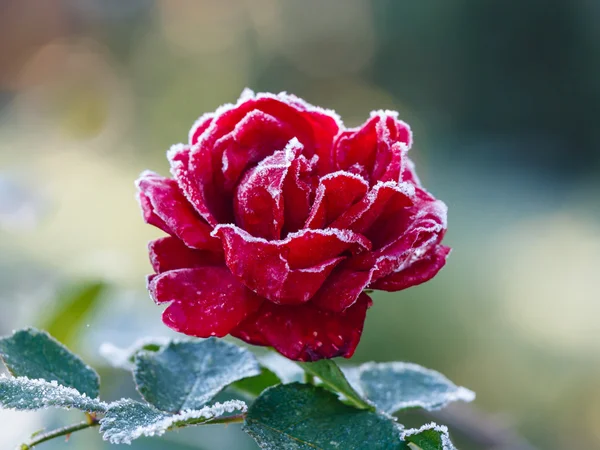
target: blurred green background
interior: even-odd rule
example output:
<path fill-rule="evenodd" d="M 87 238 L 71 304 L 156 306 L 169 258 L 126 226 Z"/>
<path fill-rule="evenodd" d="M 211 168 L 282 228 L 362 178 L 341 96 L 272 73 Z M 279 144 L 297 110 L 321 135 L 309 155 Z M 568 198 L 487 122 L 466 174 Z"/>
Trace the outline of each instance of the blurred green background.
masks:
<path fill-rule="evenodd" d="M 429 0 L 425 1 L 369 0 L 0 0 L 0 334 L 25 325 L 47 326 L 101 371 L 107 400 L 133 394 L 128 374 L 108 368 L 97 349 L 104 340 L 124 346 L 141 336 L 170 334 L 160 322 L 160 310 L 146 296 L 144 276 L 149 270 L 145 243 L 161 233 L 143 224 L 134 196 L 133 180 L 146 167 L 168 175 L 165 151 L 171 144 L 187 140 L 188 129 L 198 116 L 236 98 L 246 85 L 260 92 L 285 90 L 340 113 L 348 126 L 360 125 L 372 109 L 395 109 L 413 128 L 416 142 L 411 153 L 426 187 L 449 205 L 448 244 L 455 248 L 446 269 L 429 284 L 396 294 L 376 294 L 354 361 L 409 360 L 438 370 L 479 394 L 473 408 L 458 405 L 444 416 L 462 449 L 600 449 L 600 132 L 600 2 L 592 0 Z M 214 426 L 138 441 L 133 449 L 253 449 L 255 445 L 235 426 Z M 30 432 L 74 418 L 66 414 L 0 412 L 0 448 L 12 448 Z M 43 448 L 104 449 L 96 433 L 87 431 Z M 402 420 L 424 422 L 429 417 L 411 416 Z"/>

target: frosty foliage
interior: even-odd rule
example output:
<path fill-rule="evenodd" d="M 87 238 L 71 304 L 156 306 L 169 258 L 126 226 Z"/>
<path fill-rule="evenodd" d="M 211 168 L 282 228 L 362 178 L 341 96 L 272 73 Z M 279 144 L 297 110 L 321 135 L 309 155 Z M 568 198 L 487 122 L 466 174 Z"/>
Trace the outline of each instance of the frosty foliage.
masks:
<path fill-rule="evenodd" d="M 260 366 L 252 353 L 245 349 L 218 339 L 212 338 L 200 341 L 189 341 L 173 342 L 156 352 L 142 352 L 136 355 L 134 375 L 138 390 L 147 401 L 161 410 L 175 413 L 186 410 L 200 408 L 228 385 L 238 380 L 260 374 Z"/>
<path fill-rule="evenodd" d="M 408 442 L 408 446 L 413 450 L 422 449 L 423 447 L 422 442 L 426 442 L 430 445 L 437 445 L 430 448 L 437 448 L 441 450 L 456 450 L 450 439 L 447 426 L 439 425 L 432 422 L 417 429 L 410 429 L 403 431 L 401 438 Z M 412 445 L 410 444 L 416 444 L 416 447 Z"/>
<path fill-rule="evenodd" d="M 357 369 L 345 371 L 346 376 L 356 389 L 377 406 L 380 411 L 391 414 L 403 409 L 418 407 L 428 410 L 439 409 L 454 401 L 471 402 L 475 397 L 475 393 L 463 387 L 457 386 L 440 373 L 411 363 L 399 362 L 391 362 L 389 363 L 367 363 L 362 365 Z"/>
<path fill-rule="evenodd" d="M 11 378 L 13 377 L 0 376 L 0 407 L 7 409 L 22 410 L 37 410 L 52 407 L 71 409 L 73 408 L 89 412 L 104 412 L 108 408 L 107 404 L 97 399 L 91 398 L 73 388 L 62 386 L 55 381 L 48 381 L 40 379 L 31 379 L 24 377 Z"/>
<path fill-rule="evenodd" d="M 111 404 L 105 416 L 100 422 L 100 431 L 103 435 L 103 438 L 113 444 L 129 444 L 134 440 L 142 436 L 160 436 L 171 429 L 204 423 L 212 419 L 237 411 L 244 414 L 247 409 L 245 402 L 235 400 L 219 403 L 196 410 L 187 410 L 175 415 L 169 414 L 158 410 L 150 405 L 137 402 L 130 399 L 126 399 Z"/>
<path fill-rule="evenodd" d="M 302 381 L 304 378 L 304 371 L 298 364 L 274 352 L 270 352 L 258 357 L 260 364 L 273 372 L 280 379 L 283 384 Z"/>

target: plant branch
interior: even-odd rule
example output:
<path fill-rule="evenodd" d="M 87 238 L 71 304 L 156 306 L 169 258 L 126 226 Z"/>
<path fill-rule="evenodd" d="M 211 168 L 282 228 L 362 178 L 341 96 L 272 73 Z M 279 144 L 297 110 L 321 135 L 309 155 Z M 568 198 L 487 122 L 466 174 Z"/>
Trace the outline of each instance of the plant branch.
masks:
<path fill-rule="evenodd" d="M 230 416 L 223 417 L 219 417 L 207 420 L 205 418 L 201 418 L 191 419 L 175 423 L 174 425 L 170 427 L 171 430 L 185 427 L 193 425 L 202 425 L 221 424 L 240 423 L 244 421 L 246 414 L 238 414 Z"/>
<path fill-rule="evenodd" d="M 90 420 L 88 417 L 88 420 L 51 431 L 46 433 L 40 434 L 32 438 L 29 442 L 22 444 L 19 448 L 19 450 L 29 450 L 42 443 L 58 437 L 64 436 L 68 437 L 72 433 L 99 425 L 99 421 L 94 418 Z"/>

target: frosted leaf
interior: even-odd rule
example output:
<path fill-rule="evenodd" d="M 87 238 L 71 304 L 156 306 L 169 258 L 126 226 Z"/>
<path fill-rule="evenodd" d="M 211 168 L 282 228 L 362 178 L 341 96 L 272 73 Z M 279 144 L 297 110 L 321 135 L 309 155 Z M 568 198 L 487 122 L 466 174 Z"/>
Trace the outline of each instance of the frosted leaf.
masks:
<path fill-rule="evenodd" d="M 361 365 L 358 369 L 358 383 L 360 390 L 366 398 L 375 404 L 380 411 L 391 414 L 403 409 L 418 407 L 428 410 L 439 409 L 454 401 L 470 402 L 475 399 L 475 394 L 466 388 L 457 386 L 440 373 L 411 363 L 396 362 L 388 363 L 368 363 Z M 357 384 L 357 376 L 354 372 L 349 378 Z"/>
<path fill-rule="evenodd" d="M 13 377 L 0 376 L 0 408 L 19 410 L 35 410 L 53 407 L 68 409 L 73 408 L 89 412 L 104 412 L 108 408 L 107 404 L 96 399 L 89 397 L 73 388 L 62 386 L 55 381 L 49 381 L 38 379 L 31 379 L 24 377 L 11 378 Z"/>
<path fill-rule="evenodd" d="M 260 367 L 254 355 L 248 350 L 218 339 L 211 338 L 201 341 L 172 342 L 157 352 L 141 352 L 136 355 L 134 375 L 138 390 L 147 401 L 161 410 L 175 413 L 181 411 L 200 408 L 223 389 L 235 381 L 260 374 Z"/>
<path fill-rule="evenodd" d="M 61 385 L 73 388 L 90 397 L 99 397 L 99 377 L 97 373 L 77 356 L 47 333 L 33 328 L 28 328 L 14 332 L 11 336 L 0 338 L 0 355 L 11 374 L 18 377 L 26 377 L 32 379 L 54 380 Z"/>
<path fill-rule="evenodd" d="M 438 450 L 456 450 L 450 439 L 447 426 L 439 425 L 432 422 L 417 429 L 410 429 L 403 431 L 402 438 L 411 450 L 421 450 L 425 449 Z"/>
<path fill-rule="evenodd" d="M 111 343 L 106 342 L 101 344 L 98 352 L 109 362 L 112 367 L 128 370 L 133 370 L 135 366 L 134 363 L 134 358 L 137 353 L 141 351 L 156 351 L 165 346 L 170 342 L 170 338 L 162 337 L 148 338 L 137 339 L 133 344 L 125 348 L 118 347 Z"/>
<path fill-rule="evenodd" d="M 103 439 L 113 444 L 129 444 L 134 440 L 143 436 L 161 436 L 167 431 L 177 428 L 194 425 L 200 425 L 212 419 L 237 411 L 244 414 L 247 409 L 245 402 L 235 400 L 219 403 L 196 410 L 187 410 L 175 415 L 169 414 L 158 410 L 152 406 L 129 399 L 125 399 L 111 404 L 104 418 L 100 419 L 100 431 L 103 435 Z"/>

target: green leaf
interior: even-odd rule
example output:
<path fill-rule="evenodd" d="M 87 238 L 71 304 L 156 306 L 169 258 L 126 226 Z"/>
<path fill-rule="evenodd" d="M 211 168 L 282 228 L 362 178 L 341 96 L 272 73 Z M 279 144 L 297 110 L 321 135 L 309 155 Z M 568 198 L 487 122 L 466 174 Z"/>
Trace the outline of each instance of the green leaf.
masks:
<path fill-rule="evenodd" d="M 190 409 L 198 409 L 211 399 L 224 388 L 235 381 L 261 374 L 260 367 L 256 359 L 250 351 L 224 341 L 212 338 L 202 341 L 172 342 L 157 352 L 141 352 L 136 355 L 134 376 L 139 391 L 146 400 L 160 410 L 174 413 Z"/>
<path fill-rule="evenodd" d="M 100 432 L 103 433 L 103 438 L 113 444 L 129 444 L 134 440 L 142 436 L 160 436 L 169 430 L 195 425 L 201 425 L 225 414 L 237 411 L 246 412 L 246 406 L 243 402 L 235 400 L 204 407 L 198 410 L 190 410 L 174 415 L 160 411 L 150 405 L 141 403 L 130 399 L 126 399 L 111 404 L 106 414 L 100 421 Z"/>
<path fill-rule="evenodd" d="M 277 450 L 281 449 L 296 450 L 332 449 L 339 450 L 395 450 L 402 449 L 404 445 L 400 439 L 400 431 L 395 422 L 377 413 L 358 409 L 340 402 L 334 394 L 327 390 L 315 386 L 297 383 L 279 385 L 268 389 L 250 406 L 243 429 L 254 438 L 263 450 Z"/>
<path fill-rule="evenodd" d="M 458 401 L 471 402 L 475 397 L 475 393 L 465 388 L 457 386 L 440 373 L 415 364 L 399 362 L 391 362 L 389 363 L 368 363 L 361 365 L 358 369 L 358 381 L 360 389 L 366 398 L 376 405 L 378 410 L 391 414 L 403 409 L 418 407 L 430 410 L 442 408 L 451 402 Z"/>
<path fill-rule="evenodd" d="M 406 449 L 415 450 L 456 450 L 454 446 L 450 440 L 447 427 L 438 425 L 434 423 L 430 423 L 418 429 L 413 429 L 405 430 L 402 437 L 406 443 Z"/>
<path fill-rule="evenodd" d="M 363 399 L 363 398 L 350 384 L 336 363 L 332 360 L 323 359 L 315 362 L 306 362 L 298 363 L 305 371 L 311 375 L 318 377 L 323 383 L 323 384 L 337 392 L 343 394 L 346 399 L 357 408 L 374 410 L 373 406 Z"/>
<path fill-rule="evenodd" d="M 251 398 L 257 397 L 261 393 L 267 388 L 281 383 L 281 380 L 270 370 L 263 367 L 260 374 L 256 376 L 243 379 L 236 382 L 231 385 L 234 390 L 243 394 Z"/>
<path fill-rule="evenodd" d="M 45 332 L 29 328 L 17 331 L 12 336 L 0 338 L 0 355 L 8 369 L 14 376 L 25 377 L 33 379 L 42 379 L 48 381 L 56 381 L 60 385 L 73 388 L 89 397 L 96 398 L 99 394 L 99 376 L 92 368 L 88 366 L 77 356 Z"/>
<path fill-rule="evenodd" d="M 89 397 L 72 388 L 63 386 L 54 381 L 37 380 L 24 377 L 10 378 L 3 375 L 0 379 L 0 407 L 7 409 L 24 410 L 36 410 L 51 407 L 55 407 L 69 409 L 74 408 L 89 412 L 103 412 L 107 409 L 108 405 L 94 398 Z"/>
<path fill-rule="evenodd" d="M 57 303 L 55 309 L 49 314 L 44 314 L 44 318 L 40 325 L 41 328 L 46 330 L 59 341 L 69 345 L 77 345 L 76 339 L 86 319 L 91 311 L 96 307 L 107 287 L 106 283 L 98 282 L 85 282 L 70 286 L 58 295 Z"/>

